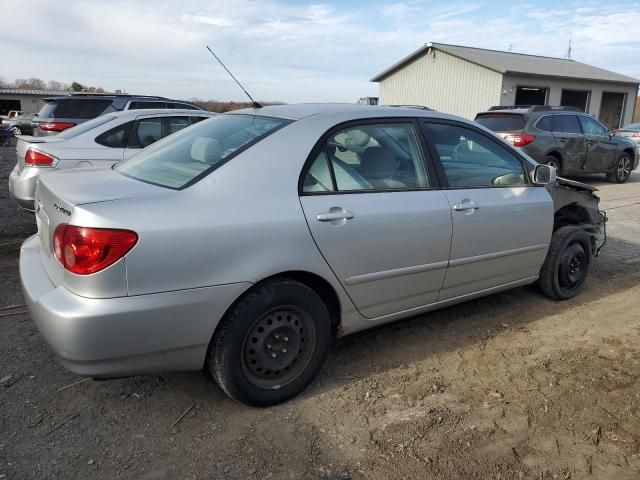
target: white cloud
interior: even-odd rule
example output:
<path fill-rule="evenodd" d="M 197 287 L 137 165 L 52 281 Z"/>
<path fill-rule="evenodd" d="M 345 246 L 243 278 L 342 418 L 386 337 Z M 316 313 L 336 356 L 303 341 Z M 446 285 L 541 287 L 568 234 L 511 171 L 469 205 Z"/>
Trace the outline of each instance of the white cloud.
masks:
<path fill-rule="evenodd" d="M 640 23 L 640 6 L 636 3 L 608 3 L 605 7 L 593 2 L 566 3 L 547 9 L 537 3 L 453 2 L 446 3 L 429 0 L 411 0 L 361 5 L 334 1 L 301 5 L 279 0 L 210 0 L 157 1 L 152 4 L 138 0 L 113 0 L 109 2 L 70 0 L 55 4 L 42 0 L 31 0 L 26 8 L 24 2 L 3 3 L 3 31 L 0 42 L 3 53 L 2 75 L 8 78 L 36 76 L 70 82 L 75 80 L 111 89 L 124 88 L 132 92 L 192 98 L 242 99 L 242 93 L 204 48 L 209 43 L 256 98 L 289 101 L 355 101 L 359 96 L 376 94 L 378 87 L 367 80 L 429 40 L 505 50 L 512 44 L 516 52 L 562 56 L 567 50 L 569 31 L 573 28 L 573 58 L 640 78 L 640 44 L 636 28 Z"/>

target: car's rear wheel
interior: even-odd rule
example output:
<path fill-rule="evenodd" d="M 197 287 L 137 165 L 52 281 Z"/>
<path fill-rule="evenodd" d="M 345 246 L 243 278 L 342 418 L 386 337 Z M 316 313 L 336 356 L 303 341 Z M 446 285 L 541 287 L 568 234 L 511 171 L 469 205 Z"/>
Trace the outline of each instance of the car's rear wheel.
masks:
<path fill-rule="evenodd" d="M 590 264 L 591 254 L 591 245 L 589 237 L 580 227 L 566 226 L 557 230 L 553 234 L 545 261 L 540 271 L 540 286 L 544 294 L 550 298 L 558 300 L 565 300 L 573 297 L 581 290 L 587 275 Z"/>
<path fill-rule="evenodd" d="M 556 156 L 550 155 L 545 158 L 545 162 L 544 162 L 546 165 L 554 167 L 558 176 L 562 175 L 562 163 Z"/>
<path fill-rule="evenodd" d="M 615 167 L 613 171 L 607 174 L 607 180 L 613 183 L 623 183 L 627 181 L 631 174 L 633 166 L 633 162 L 630 155 L 627 153 L 623 153 L 616 162 Z"/>
<path fill-rule="evenodd" d="M 22 131 L 19 127 L 15 126 L 11 128 L 11 132 L 13 136 L 17 136 L 22 135 Z"/>
<path fill-rule="evenodd" d="M 277 279 L 260 285 L 243 297 L 223 319 L 214 336 L 207 360 L 207 368 L 220 386 L 230 397 L 251 406 L 268 406 L 282 402 L 300 393 L 312 380 L 320 369 L 328 351 L 331 337 L 331 324 L 328 311 L 323 301 L 312 289 L 301 283 L 286 279 Z"/>

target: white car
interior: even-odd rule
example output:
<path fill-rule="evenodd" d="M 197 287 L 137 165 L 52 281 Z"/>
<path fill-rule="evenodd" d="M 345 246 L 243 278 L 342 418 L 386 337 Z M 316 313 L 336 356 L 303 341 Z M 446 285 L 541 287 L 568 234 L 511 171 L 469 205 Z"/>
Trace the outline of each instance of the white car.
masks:
<path fill-rule="evenodd" d="M 9 178 L 9 189 L 13 197 L 23 209 L 34 210 L 34 196 L 38 177 L 42 174 L 57 170 L 81 167 L 108 166 L 128 158 L 160 139 L 217 114 L 198 110 L 157 109 L 155 110 L 130 110 L 106 114 L 68 129 L 55 136 L 43 137 L 20 136 L 17 145 L 17 162 Z"/>

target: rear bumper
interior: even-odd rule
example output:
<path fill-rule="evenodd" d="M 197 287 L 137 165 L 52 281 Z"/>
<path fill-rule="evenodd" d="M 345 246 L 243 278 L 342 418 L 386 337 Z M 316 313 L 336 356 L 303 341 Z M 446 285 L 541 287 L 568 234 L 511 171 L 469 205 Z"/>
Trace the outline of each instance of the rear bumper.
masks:
<path fill-rule="evenodd" d="M 203 367 L 208 346 L 217 325 L 227 309 L 251 284 L 241 283 L 137 296 L 97 299 L 81 297 L 60 286 L 56 287 L 49 279 L 40 258 L 39 238 L 35 235 L 25 241 L 21 249 L 20 262 L 20 273 L 25 300 L 38 329 L 66 369 L 81 375 L 95 377 L 114 377 L 168 370 L 198 370 Z"/>
<path fill-rule="evenodd" d="M 30 211 L 34 211 L 34 204 L 35 192 L 38 178 L 42 170 L 35 168 L 25 167 L 22 172 L 18 172 L 18 165 L 16 165 L 9 176 L 9 190 L 11 195 L 20 207 Z M 51 169 L 47 169 L 49 172 Z"/>

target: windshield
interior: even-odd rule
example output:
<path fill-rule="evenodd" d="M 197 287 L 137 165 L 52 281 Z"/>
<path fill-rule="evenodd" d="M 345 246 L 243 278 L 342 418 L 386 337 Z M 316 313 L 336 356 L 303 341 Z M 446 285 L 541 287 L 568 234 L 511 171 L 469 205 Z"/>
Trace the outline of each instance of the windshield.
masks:
<path fill-rule="evenodd" d="M 61 132 L 56 135 L 57 138 L 69 139 L 77 136 L 102 125 L 114 120 L 116 118 L 112 115 L 104 115 L 87 121 L 65 130 Z"/>
<path fill-rule="evenodd" d="M 507 132 L 521 130 L 525 127 L 525 121 L 523 116 L 516 114 L 489 114 L 487 115 L 482 115 L 477 117 L 475 121 L 481 125 L 495 132 Z"/>
<path fill-rule="evenodd" d="M 129 159 L 117 165 L 115 170 L 127 176 L 149 183 L 174 189 L 183 188 L 214 170 L 237 154 L 253 145 L 290 122 L 283 119 L 250 115 L 231 114 L 217 116 L 180 131 L 146 148 Z"/>

